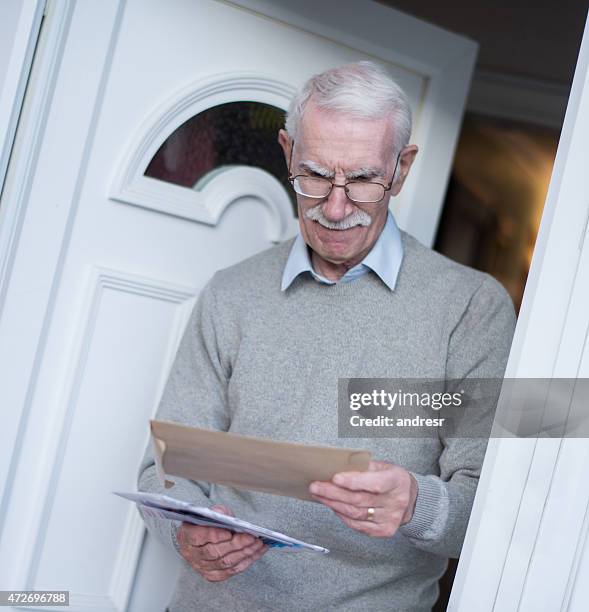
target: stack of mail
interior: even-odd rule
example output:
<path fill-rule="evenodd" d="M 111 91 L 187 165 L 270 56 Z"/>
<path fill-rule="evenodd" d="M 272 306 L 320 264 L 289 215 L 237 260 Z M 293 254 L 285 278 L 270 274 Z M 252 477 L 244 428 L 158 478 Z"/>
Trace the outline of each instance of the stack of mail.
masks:
<path fill-rule="evenodd" d="M 248 533 L 262 539 L 268 546 L 296 551 L 311 551 L 326 554 L 330 551 L 320 546 L 314 545 L 256 525 L 243 520 L 226 515 L 204 507 L 198 507 L 186 502 L 163 495 L 144 493 L 131 493 L 115 492 L 115 494 L 135 502 L 142 510 L 144 514 L 160 518 L 182 521 L 198 525 L 227 529 L 234 532 Z"/>

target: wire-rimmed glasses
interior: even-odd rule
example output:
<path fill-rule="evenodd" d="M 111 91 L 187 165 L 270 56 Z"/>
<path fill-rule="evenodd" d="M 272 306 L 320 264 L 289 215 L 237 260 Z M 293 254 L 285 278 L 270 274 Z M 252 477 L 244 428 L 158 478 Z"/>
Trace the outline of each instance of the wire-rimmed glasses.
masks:
<path fill-rule="evenodd" d="M 346 195 L 351 201 L 362 204 L 373 203 L 377 203 L 383 200 L 387 192 L 391 187 L 393 183 L 401 152 L 398 154 L 393 173 L 393 177 L 387 185 L 373 181 L 365 181 L 353 180 L 347 181 L 343 184 L 336 184 L 332 179 L 325 177 L 302 175 L 291 176 L 291 166 L 294 147 L 294 140 L 292 141 L 288 172 L 289 171 L 288 179 L 296 193 L 305 197 L 316 199 L 324 199 L 328 197 L 334 187 L 344 188 Z"/>

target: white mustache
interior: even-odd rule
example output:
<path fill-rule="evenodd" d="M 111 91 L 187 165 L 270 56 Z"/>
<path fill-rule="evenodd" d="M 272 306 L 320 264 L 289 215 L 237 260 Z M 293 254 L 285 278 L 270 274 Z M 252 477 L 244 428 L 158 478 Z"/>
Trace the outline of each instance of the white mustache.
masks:
<path fill-rule="evenodd" d="M 317 222 L 325 228 L 333 230 L 344 230 L 349 229 L 358 225 L 367 227 L 371 225 L 372 221 L 371 217 L 364 211 L 357 209 L 350 215 L 341 221 L 333 222 L 325 218 L 322 209 L 322 204 L 318 204 L 307 210 L 304 214 L 306 218 Z"/>

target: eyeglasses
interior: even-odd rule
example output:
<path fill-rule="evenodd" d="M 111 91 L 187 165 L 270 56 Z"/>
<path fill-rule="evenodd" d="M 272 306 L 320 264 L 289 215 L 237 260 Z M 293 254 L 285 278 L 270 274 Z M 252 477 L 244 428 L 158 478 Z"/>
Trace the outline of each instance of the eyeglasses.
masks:
<path fill-rule="evenodd" d="M 393 177 L 390 182 L 386 185 L 377 182 L 352 180 L 348 181 L 341 185 L 326 177 L 316 177 L 305 175 L 298 175 L 292 176 L 291 171 L 291 166 L 294 147 L 294 141 L 293 139 L 291 150 L 289 164 L 289 177 L 288 179 L 296 193 L 305 197 L 317 199 L 324 199 L 328 197 L 334 187 L 344 188 L 347 198 L 356 203 L 378 203 L 384 198 L 386 193 L 391 187 L 393 183 L 401 152 L 398 154 L 393 173 Z"/>

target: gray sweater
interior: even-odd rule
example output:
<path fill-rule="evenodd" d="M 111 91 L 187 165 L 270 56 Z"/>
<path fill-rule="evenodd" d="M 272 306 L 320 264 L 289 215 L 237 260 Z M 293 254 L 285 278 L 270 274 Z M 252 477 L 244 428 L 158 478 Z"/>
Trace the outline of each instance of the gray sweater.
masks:
<path fill-rule="evenodd" d="M 277 246 L 216 274 L 201 294 L 190 319 L 157 412 L 157 418 L 195 426 L 300 443 L 371 449 L 373 458 L 399 464 L 417 476 L 419 492 L 413 518 L 390 539 L 372 538 L 347 528 L 330 510 L 321 504 L 175 478 L 176 486 L 164 492 L 157 481 L 151 448 L 147 449 L 139 471 L 138 490 L 168 494 L 202 505 L 225 504 L 239 517 L 330 548 L 329 556 L 271 550 L 244 572 L 221 583 L 208 583 L 185 563 L 170 605 L 170 612 L 213 610 L 368 610 L 429 611 L 438 596 L 437 581 L 447 567 L 447 558 L 459 556 L 487 443 L 482 439 L 402 438 L 338 439 L 337 428 L 337 385 L 339 377 L 428 378 L 496 377 L 503 375 L 514 326 L 514 310 L 508 294 L 492 277 L 457 264 L 428 249 L 403 232 L 404 256 L 395 290 L 391 292 L 373 272 L 348 283 L 321 285 L 307 274 L 299 276 L 285 292 L 280 292 L 281 278 L 292 240 Z M 144 516 L 147 529 L 167 545 L 177 547 L 174 536 L 176 523 Z"/>

